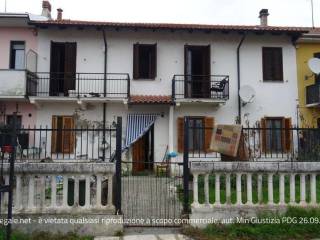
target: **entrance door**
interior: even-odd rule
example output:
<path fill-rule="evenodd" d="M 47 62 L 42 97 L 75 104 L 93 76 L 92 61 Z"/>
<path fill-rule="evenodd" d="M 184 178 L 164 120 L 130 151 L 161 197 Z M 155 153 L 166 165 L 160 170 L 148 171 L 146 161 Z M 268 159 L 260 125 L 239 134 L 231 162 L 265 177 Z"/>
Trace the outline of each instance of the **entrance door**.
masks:
<path fill-rule="evenodd" d="M 58 95 L 69 96 L 69 90 L 75 90 L 76 68 L 76 43 L 69 43 L 51 42 L 51 53 L 50 76 L 50 96 L 60 96 Z"/>
<path fill-rule="evenodd" d="M 210 98 L 210 45 L 206 46 L 194 46 L 186 45 L 185 48 L 185 98 Z"/>
<path fill-rule="evenodd" d="M 148 170 L 153 170 L 154 154 L 154 150 L 153 152 L 154 146 L 153 147 L 154 137 L 154 126 L 152 126 L 145 135 L 138 140 L 133 144 L 132 154 L 133 168 L 132 170 L 134 174 Z"/>

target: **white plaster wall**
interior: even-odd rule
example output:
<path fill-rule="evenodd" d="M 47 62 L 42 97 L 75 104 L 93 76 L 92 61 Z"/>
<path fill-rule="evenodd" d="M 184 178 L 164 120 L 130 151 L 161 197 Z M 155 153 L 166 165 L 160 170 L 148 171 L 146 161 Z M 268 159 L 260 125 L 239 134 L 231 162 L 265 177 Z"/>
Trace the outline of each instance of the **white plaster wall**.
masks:
<path fill-rule="evenodd" d="M 0 96 L 3 97 L 24 96 L 26 92 L 26 71 L 22 70 L 1 70 L 0 73 L 0 81 L 5 83 L 1 84 L 0 92 Z"/>
<path fill-rule="evenodd" d="M 122 104 L 111 104 L 107 104 L 107 112 L 106 116 L 107 122 L 107 126 L 111 125 L 113 121 L 117 121 L 117 117 L 122 117 L 122 131 L 123 135 L 122 140 L 123 145 L 125 141 L 126 126 L 127 114 L 138 113 L 163 113 L 163 116 L 159 116 L 155 122 L 154 133 L 155 137 L 154 142 L 154 147 L 155 161 L 162 161 L 168 142 L 168 106 L 135 106 L 128 109 Z M 37 126 L 41 126 L 43 128 L 52 128 L 52 115 L 68 116 L 73 115 L 79 107 L 77 104 L 66 104 L 62 105 L 49 103 L 47 104 L 43 104 L 37 113 Z M 102 104 L 95 104 L 89 106 L 87 110 L 80 112 L 81 118 L 92 121 L 102 121 Z M 51 136 L 48 134 L 47 141 L 47 154 L 50 155 L 51 147 Z M 115 150 L 115 136 L 112 136 L 111 144 L 111 148 Z M 80 138 L 78 137 L 77 149 L 79 154 L 80 148 Z M 86 141 L 84 136 L 83 145 L 85 147 Z M 92 146 L 89 140 L 89 149 Z M 40 143 L 36 141 L 36 147 Z M 97 139 L 95 139 L 95 144 L 97 144 Z M 42 134 L 42 138 L 46 135 Z M 74 158 L 73 154 L 70 158 Z M 68 158 L 67 153 L 65 158 Z M 40 136 L 36 137 L 40 139 Z"/>
<path fill-rule="evenodd" d="M 236 50 L 241 37 L 237 34 L 204 33 L 162 32 L 143 32 L 107 31 L 108 49 L 108 72 L 114 72 L 129 73 L 132 78 L 133 60 L 133 44 L 137 42 L 144 43 L 157 43 L 157 76 L 155 80 L 131 80 L 131 94 L 140 94 L 171 95 L 171 81 L 174 74 L 184 74 L 184 45 L 211 45 L 211 74 L 230 75 L 230 97 L 226 104 L 219 107 L 208 104 L 181 105 L 180 107 L 175 107 L 174 126 L 174 135 L 176 135 L 176 118 L 180 116 L 214 116 L 216 123 L 234 123 L 238 112 L 237 99 L 237 73 Z M 254 87 L 257 93 L 254 103 L 249 104 L 242 108 L 242 118 L 249 121 L 251 126 L 264 116 L 280 116 L 291 117 L 294 124 L 296 119 L 297 80 L 296 71 L 296 61 L 295 50 L 288 36 L 260 35 L 249 34 L 241 47 L 241 85 L 250 85 Z M 50 71 L 50 41 L 77 42 L 77 72 L 103 72 L 104 45 L 101 32 L 94 30 L 72 30 L 68 29 L 62 30 L 40 30 L 39 31 L 39 51 L 38 71 Z M 155 152 L 156 160 L 162 160 L 165 148 L 168 142 L 168 106 L 132 106 L 127 109 L 123 104 L 108 104 L 107 110 L 108 122 L 115 120 L 115 116 L 123 116 L 123 136 L 125 132 L 126 118 L 127 113 L 156 112 L 164 112 L 166 117 L 157 119 L 155 127 Z M 262 46 L 283 47 L 283 57 L 284 82 L 280 83 L 262 82 Z M 39 111 L 37 124 L 50 123 L 52 115 L 69 115 L 76 106 L 69 103 L 62 104 L 49 103 Z M 96 109 L 85 112 L 88 117 L 95 119 L 102 119 L 102 111 L 101 104 L 97 104 Z M 174 142 L 176 148 L 177 141 L 175 137 Z"/>

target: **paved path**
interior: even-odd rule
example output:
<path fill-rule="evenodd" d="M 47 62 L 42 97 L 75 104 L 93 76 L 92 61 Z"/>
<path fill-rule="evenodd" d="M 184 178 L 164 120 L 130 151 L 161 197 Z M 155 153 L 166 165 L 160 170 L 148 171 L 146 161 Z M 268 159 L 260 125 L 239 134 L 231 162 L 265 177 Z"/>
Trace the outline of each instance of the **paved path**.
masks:
<path fill-rule="evenodd" d="M 182 206 L 178 198 L 177 189 L 177 185 L 181 184 L 181 180 L 182 179 L 150 176 L 131 176 L 127 177 L 122 177 L 122 210 L 124 215 L 124 219 L 129 221 L 136 220 L 137 224 L 127 224 L 130 225 L 162 225 L 165 220 L 168 225 L 174 225 L 174 219 L 179 219 L 181 214 Z"/>
<path fill-rule="evenodd" d="M 175 228 L 126 228 L 125 232 L 123 237 L 95 237 L 95 239 L 93 240 L 192 240 L 192 239 L 183 235 L 179 233 L 179 229 Z"/>

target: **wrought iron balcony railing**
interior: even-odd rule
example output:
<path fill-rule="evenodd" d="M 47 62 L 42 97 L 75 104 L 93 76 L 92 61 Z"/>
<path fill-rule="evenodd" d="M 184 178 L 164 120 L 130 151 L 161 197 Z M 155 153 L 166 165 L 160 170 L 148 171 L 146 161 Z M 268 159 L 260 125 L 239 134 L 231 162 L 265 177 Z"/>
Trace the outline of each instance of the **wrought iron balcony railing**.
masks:
<path fill-rule="evenodd" d="M 186 99 L 208 99 L 225 100 L 229 99 L 229 76 L 223 75 L 174 75 L 172 82 L 172 96 L 173 100 Z"/>
<path fill-rule="evenodd" d="M 118 98 L 128 98 L 130 95 L 130 78 L 128 74 L 124 73 L 69 73 L 38 72 L 34 73 L 28 73 L 27 80 L 27 96 L 48 97 L 63 97 L 86 98 L 94 97 L 99 98 L 99 97 Z"/>

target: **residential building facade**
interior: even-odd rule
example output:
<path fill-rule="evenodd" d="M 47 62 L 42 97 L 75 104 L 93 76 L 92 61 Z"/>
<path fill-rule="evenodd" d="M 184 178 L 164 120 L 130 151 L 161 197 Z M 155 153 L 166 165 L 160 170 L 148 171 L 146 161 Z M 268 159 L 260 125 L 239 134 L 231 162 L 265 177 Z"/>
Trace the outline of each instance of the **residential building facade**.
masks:
<path fill-rule="evenodd" d="M 266 25 L 266 17 L 265 10 L 260 12 L 261 26 L 238 26 L 204 25 L 131 23 L 95 22 L 64 20 L 59 9 L 57 21 L 49 18 L 51 7 L 44 3 L 44 12 L 48 20 L 32 20 L 28 23 L 37 34 L 37 59 L 36 70 L 28 78 L 29 86 L 37 86 L 27 89 L 27 99 L 36 109 L 35 125 L 45 128 L 59 129 L 68 128 L 81 128 L 104 126 L 112 126 L 119 115 L 123 120 L 123 143 L 129 150 L 124 157 L 134 161 L 151 162 L 161 162 L 168 152 L 177 152 L 176 161 L 182 161 L 183 143 L 183 117 L 189 116 L 193 127 L 211 127 L 215 124 L 229 124 L 240 123 L 244 125 L 285 128 L 297 123 L 297 71 L 295 42 L 306 29 L 290 27 L 274 27 Z M 83 153 L 76 136 L 72 134 L 60 135 L 52 131 L 52 136 L 38 141 L 39 146 L 46 149 L 40 157 L 45 158 L 52 153 L 73 155 L 75 159 L 83 155 L 88 158 L 99 159 L 104 149 L 97 147 L 94 154 Z M 191 149 L 207 153 L 212 131 L 200 131 L 191 133 L 200 136 L 189 143 Z M 137 138 L 132 142 L 126 142 L 129 130 L 140 124 L 147 115 L 152 118 Z M 243 103 L 239 96 L 239 89 L 248 85 L 253 88 L 255 93 L 250 103 Z M 130 117 L 136 117 L 135 123 L 126 123 Z M 283 144 L 282 136 L 278 135 L 278 144 Z M 135 166 L 139 170 L 144 170 L 144 166 Z M 101 144 L 99 135 L 97 141 Z"/>

